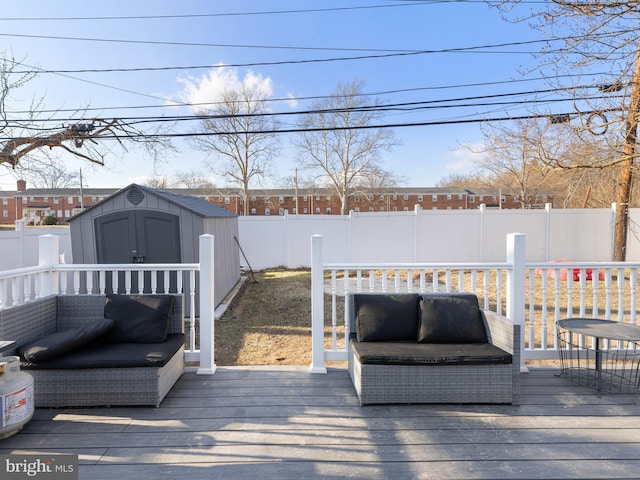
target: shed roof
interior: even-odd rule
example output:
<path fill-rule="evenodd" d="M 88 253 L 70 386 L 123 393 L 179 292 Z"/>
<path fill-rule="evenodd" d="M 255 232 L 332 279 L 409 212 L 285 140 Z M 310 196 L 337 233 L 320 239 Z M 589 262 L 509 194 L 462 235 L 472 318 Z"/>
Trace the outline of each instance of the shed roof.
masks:
<path fill-rule="evenodd" d="M 196 197 L 189 195 L 185 195 L 140 185 L 134 183 L 116 192 L 99 202 L 83 210 L 69 220 L 74 219 L 105 203 L 110 202 L 113 197 L 136 189 L 145 193 L 159 197 L 167 201 L 202 217 L 237 217 L 237 215 L 222 207 Z"/>

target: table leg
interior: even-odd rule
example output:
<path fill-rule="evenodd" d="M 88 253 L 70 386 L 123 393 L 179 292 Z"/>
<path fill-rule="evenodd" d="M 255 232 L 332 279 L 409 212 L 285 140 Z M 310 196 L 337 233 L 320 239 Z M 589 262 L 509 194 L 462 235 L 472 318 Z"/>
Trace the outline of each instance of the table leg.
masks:
<path fill-rule="evenodd" d="M 597 391 L 601 391 L 602 381 L 601 375 L 602 373 L 602 353 L 600 349 L 600 337 L 595 337 L 595 358 L 596 380 L 596 385 Z"/>

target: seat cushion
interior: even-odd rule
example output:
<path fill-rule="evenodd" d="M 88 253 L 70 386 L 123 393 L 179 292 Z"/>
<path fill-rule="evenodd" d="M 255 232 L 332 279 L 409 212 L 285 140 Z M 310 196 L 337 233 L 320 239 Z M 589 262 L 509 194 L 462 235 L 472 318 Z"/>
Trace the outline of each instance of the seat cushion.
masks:
<path fill-rule="evenodd" d="M 379 342 L 373 343 L 359 342 L 352 336 L 350 340 L 350 345 L 357 360 L 362 364 L 397 365 L 463 365 L 512 364 L 513 360 L 512 355 L 497 347 L 488 343 L 457 344 L 402 342 Z"/>
<path fill-rule="evenodd" d="M 105 300 L 104 317 L 112 319 L 115 323 L 113 328 L 99 339 L 102 343 L 153 343 L 164 342 L 169 331 L 170 313 L 172 311 L 174 298 L 172 295 L 130 295 L 108 294 Z"/>
<path fill-rule="evenodd" d="M 418 342 L 441 343 L 484 343 L 488 341 L 486 331 L 476 295 L 467 293 L 434 293 L 422 295 L 420 301 L 420 319 L 418 333 Z"/>
<path fill-rule="evenodd" d="M 26 370 L 45 369 L 75 369 L 108 368 L 155 367 L 163 367 L 184 344 L 184 334 L 169 334 L 165 342 L 144 344 L 140 343 L 107 344 L 95 342 L 57 357 L 37 363 L 23 363 L 22 368 Z"/>
<path fill-rule="evenodd" d="M 103 319 L 101 320 L 89 322 L 80 327 L 50 334 L 28 343 L 19 347 L 18 350 L 23 359 L 29 362 L 40 362 L 60 355 L 90 343 L 114 327 L 114 321 L 110 319 Z"/>
<path fill-rule="evenodd" d="M 416 294 L 355 294 L 354 298 L 355 310 L 356 334 L 359 341 L 367 342 L 410 340 L 415 341 L 417 337 L 419 296 Z"/>

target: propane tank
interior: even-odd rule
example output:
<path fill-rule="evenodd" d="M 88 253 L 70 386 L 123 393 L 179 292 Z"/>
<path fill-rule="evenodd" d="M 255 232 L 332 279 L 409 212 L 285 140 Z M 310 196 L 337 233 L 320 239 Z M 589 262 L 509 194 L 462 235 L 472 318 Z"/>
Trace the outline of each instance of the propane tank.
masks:
<path fill-rule="evenodd" d="M 20 371 L 20 359 L 16 356 L 8 356 L 4 357 L 0 357 L 0 439 L 6 438 L 20 431 L 25 424 L 31 419 L 34 413 L 34 383 L 33 378 L 30 374 Z"/>

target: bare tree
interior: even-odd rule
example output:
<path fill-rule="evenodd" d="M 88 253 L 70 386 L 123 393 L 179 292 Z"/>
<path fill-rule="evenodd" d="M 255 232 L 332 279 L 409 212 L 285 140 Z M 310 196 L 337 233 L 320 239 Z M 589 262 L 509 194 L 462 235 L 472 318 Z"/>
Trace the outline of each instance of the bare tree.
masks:
<path fill-rule="evenodd" d="M 485 140 L 480 147 L 468 147 L 471 151 L 481 155 L 476 164 L 483 179 L 493 187 L 509 191 L 513 195 L 521 199 L 522 208 L 528 208 L 533 200 L 546 188 L 555 171 L 549 164 L 551 158 L 564 158 L 565 143 L 553 140 L 550 134 L 547 119 L 533 119 L 516 120 L 509 124 L 486 124 L 481 128 Z"/>
<path fill-rule="evenodd" d="M 21 113 L 21 118 L 13 118 L 7 107 L 12 99 L 12 93 L 34 78 L 35 74 L 20 74 L 21 63 L 0 54 L 0 130 L 3 138 L 0 142 L 0 165 L 14 169 L 22 162 L 27 159 L 31 161 L 31 166 L 36 165 L 39 159 L 37 154 L 46 148 L 50 150 L 54 149 L 98 165 L 104 165 L 104 159 L 111 151 L 109 144 L 114 142 L 126 151 L 125 143 L 139 143 L 145 145 L 155 161 L 161 158 L 163 153 L 173 148 L 170 142 L 156 131 L 148 134 L 117 118 L 107 119 L 97 118 L 68 121 L 67 125 L 45 128 L 46 121 L 59 125 L 60 121 L 52 117 L 47 119 L 40 118 L 43 110 L 43 98 L 32 102 L 28 112 Z M 47 169 L 50 165 L 46 159 L 43 164 Z M 82 117 L 82 111 L 77 114 Z"/>
<path fill-rule="evenodd" d="M 615 121 L 620 124 L 620 141 L 614 155 L 596 167 L 615 166 L 618 172 L 616 192 L 616 208 L 614 251 L 614 260 L 621 261 L 625 259 L 628 227 L 628 209 L 630 205 L 637 153 L 637 132 L 640 107 L 640 40 L 637 35 L 640 12 L 637 1 L 599 1 L 549 0 L 526 18 L 535 27 L 548 34 L 551 39 L 550 47 L 542 52 L 541 68 L 548 67 L 559 73 L 573 72 L 572 76 L 554 77 L 567 79 L 580 77 L 575 73 L 595 71 L 608 71 L 607 78 L 599 86 L 599 91 L 612 97 L 610 102 L 599 98 L 597 104 L 585 102 L 586 106 L 595 108 L 595 112 L 585 115 L 579 129 L 593 133 L 600 133 Z M 487 1 L 509 15 L 512 10 L 521 0 L 507 1 Z M 582 97 L 582 91 L 574 89 L 576 99 Z M 618 119 L 612 119 L 615 110 L 619 112 Z"/>
<path fill-rule="evenodd" d="M 146 186 L 157 189 L 167 189 L 172 188 L 172 184 L 171 179 L 165 176 L 159 176 L 157 175 L 152 177 L 147 178 L 143 183 Z"/>
<path fill-rule="evenodd" d="M 214 189 L 215 187 L 212 181 L 203 174 L 203 173 L 192 170 L 190 171 L 177 171 L 175 174 L 175 184 L 182 187 L 192 189 Z"/>
<path fill-rule="evenodd" d="M 294 142 L 298 149 L 302 167 L 318 173 L 319 183 L 325 183 L 334 189 L 341 201 L 341 214 L 346 215 L 349 211 L 349 199 L 360 188 L 365 188 L 380 179 L 393 177 L 390 173 L 382 169 L 380 163 L 380 153 L 393 147 L 393 132 L 388 129 L 372 127 L 379 114 L 365 98 L 362 94 L 362 83 L 358 81 L 347 83 L 340 83 L 331 95 L 313 105 L 312 112 L 305 115 L 300 119 L 300 126 L 303 131 Z"/>
<path fill-rule="evenodd" d="M 27 181 L 27 183 L 37 188 L 42 188 L 51 189 L 77 187 L 80 183 L 80 177 L 79 172 L 73 172 L 68 170 L 62 162 L 57 158 L 48 158 L 34 164 L 29 168 L 21 169 L 20 177 Z"/>
<path fill-rule="evenodd" d="M 250 187 L 254 181 L 264 179 L 273 160 L 278 151 L 274 125 L 268 116 L 267 93 L 259 86 L 244 81 L 239 88 L 226 90 L 214 111 L 200 111 L 203 116 L 201 125 L 209 135 L 193 137 L 197 149 L 211 153 L 214 157 L 209 164 L 212 171 L 240 187 L 243 204 L 244 215 L 249 215 L 249 204 L 248 199 Z"/>

